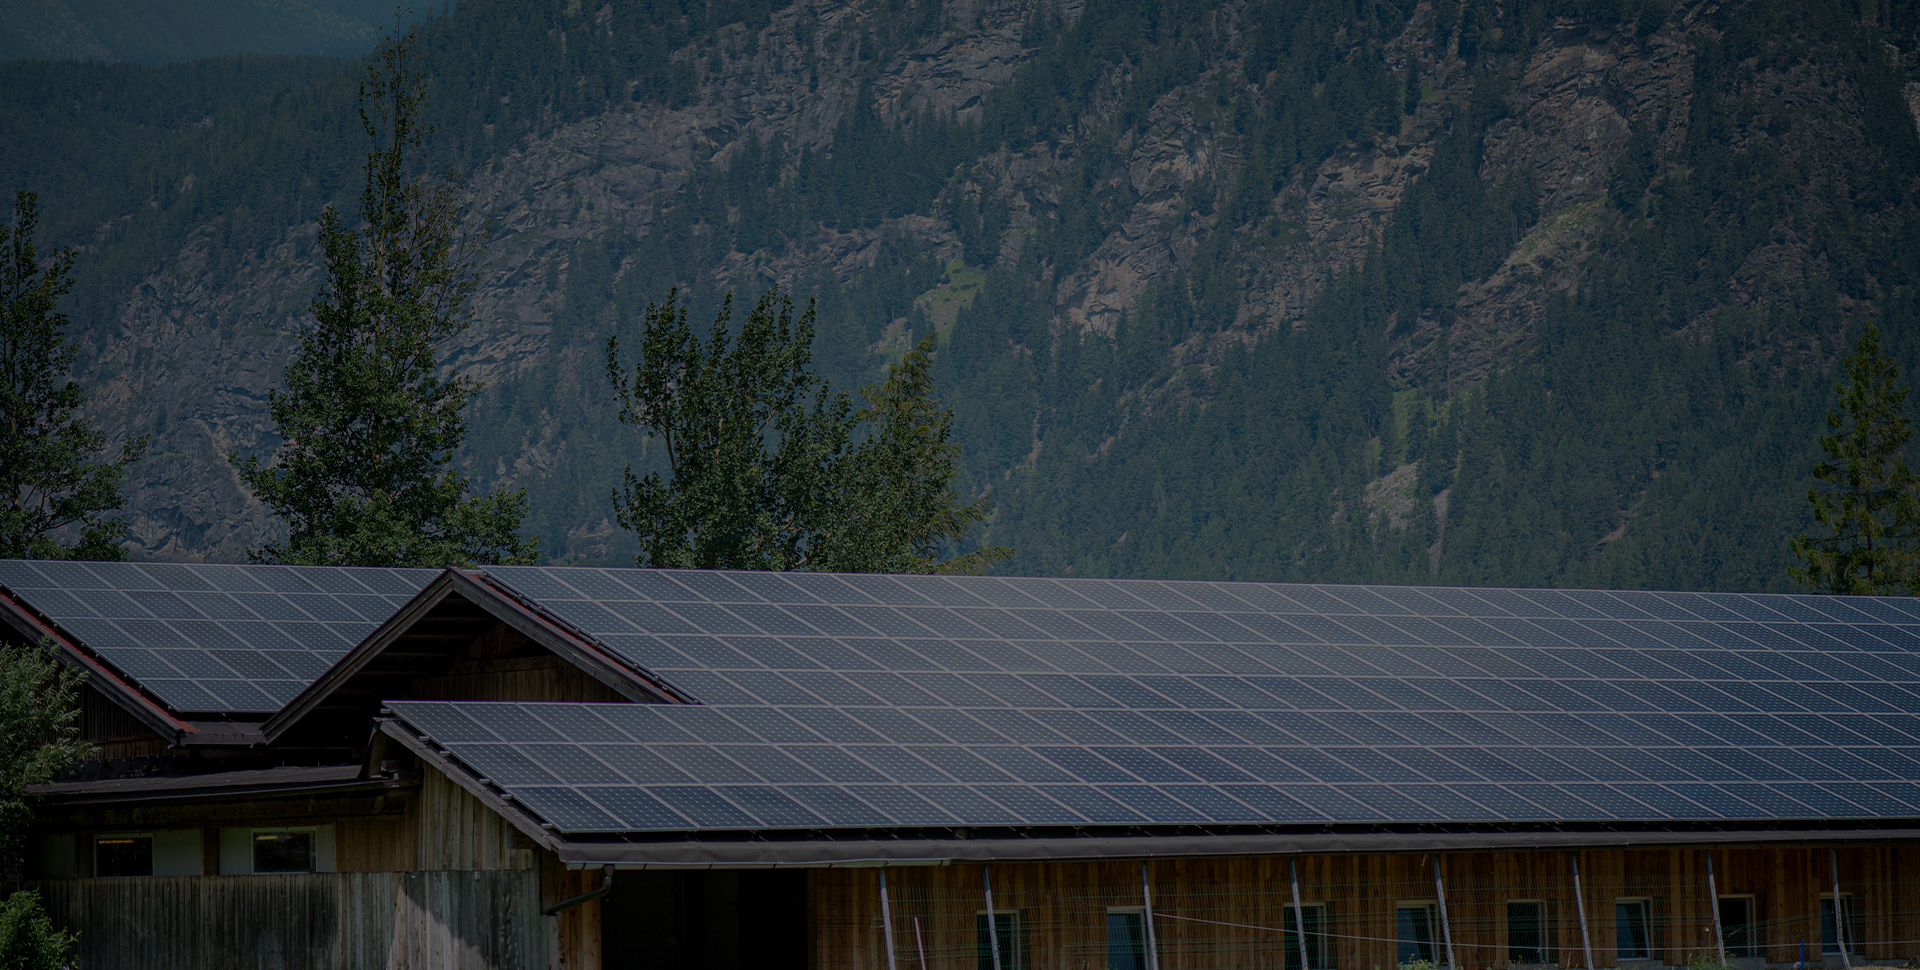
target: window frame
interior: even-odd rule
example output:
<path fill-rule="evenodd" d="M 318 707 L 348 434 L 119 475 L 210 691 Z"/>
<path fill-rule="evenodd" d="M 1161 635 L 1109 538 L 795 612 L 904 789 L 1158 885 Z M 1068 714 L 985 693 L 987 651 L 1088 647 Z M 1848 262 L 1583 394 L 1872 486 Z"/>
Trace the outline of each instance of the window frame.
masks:
<path fill-rule="evenodd" d="M 1657 923 L 1654 913 L 1655 898 L 1650 896 L 1616 897 L 1614 901 L 1615 907 L 1615 961 L 1660 959 L 1661 948 L 1657 932 Z M 1621 910 L 1622 906 L 1638 908 L 1643 919 L 1644 951 L 1637 954 L 1630 954 L 1621 947 Z"/>
<path fill-rule="evenodd" d="M 1151 939 L 1146 923 L 1145 906 L 1109 906 L 1105 908 L 1107 952 L 1105 965 L 1108 970 L 1125 970 L 1114 963 L 1114 943 L 1112 919 L 1116 916 L 1130 916 L 1138 918 L 1139 935 L 1136 941 L 1138 948 L 1134 966 L 1139 970 L 1147 970 L 1151 965 L 1149 951 L 1151 947 Z"/>
<path fill-rule="evenodd" d="M 1751 893 L 1719 894 L 1715 902 L 1724 947 L 1729 958 L 1762 958 L 1766 956 L 1767 945 L 1760 916 L 1759 896 Z M 1723 906 L 1730 902 L 1745 902 L 1747 919 L 1738 925 L 1741 932 L 1741 939 L 1736 943 L 1734 926 L 1729 924 Z"/>
<path fill-rule="evenodd" d="M 1332 905 L 1325 901 L 1303 902 L 1298 905 L 1308 925 L 1304 933 L 1307 944 L 1308 970 L 1335 970 L 1338 966 L 1338 949 L 1329 928 L 1332 917 Z M 1285 940 L 1282 958 L 1282 970 L 1299 970 L 1299 949 L 1294 937 L 1295 906 L 1290 902 L 1282 906 L 1283 913 L 1282 926 L 1285 932 Z"/>
<path fill-rule="evenodd" d="M 992 914 L 996 921 L 1004 917 L 1010 922 L 1000 941 L 1002 953 L 1000 970 L 1028 970 L 1027 919 L 1024 909 L 996 906 Z M 986 970 L 993 970 L 991 938 L 986 931 L 987 910 L 983 907 L 976 910 L 976 939 L 977 967 Z"/>
<path fill-rule="evenodd" d="M 1424 960 L 1436 966 L 1443 966 L 1442 935 L 1439 920 L 1437 899 L 1414 899 L 1395 901 L 1396 949 L 1396 965 L 1404 966 L 1417 960 Z M 1421 941 L 1411 940 L 1402 935 L 1401 914 L 1406 912 L 1425 912 L 1428 937 L 1424 944 L 1430 955 L 1422 956 L 1418 951 Z M 1410 957 L 1406 951 L 1411 946 L 1415 951 Z"/>
<path fill-rule="evenodd" d="M 268 875 L 289 875 L 312 874 L 321 871 L 321 849 L 318 825 L 303 826 L 272 826 L 251 828 L 248 835 L 249 855 L 249 866 L 252 873 Z M 259 867 L 259 850 L 262 835 L 302 834 L 307 837 L 307 867 L 303 869 L 263 869 Z"/>
<path fill-rule="evenodd" d="M 92 878 L 146 878 L 154 876 L 155 864 L 155 831 L 138 831 L 136 832 L 119 832 L 97 833 L 90 836 L 90 843 L 92 860 L 91 873 Z M 102 843 L 113 844 L 110 840 L 145 841 L 147 848 L 147 863 L 145 872 L 137 873 L 123 873 L 108 875 L 101 872 L 101 847 Z"/>
<path fill-rule="evenodd" d="M 1846 955 L 1865 958 L 1865 949 L 1859 939 L 1864 933 L 1864 918 L 1859 908 L 1858 894 L 1843 891 L 1839 896 L 1838 919 L 1844 920 L 1846 935 Z M 1833 908 L 1834 893 L 1830 892 L 1820 893 L 1820 955 L 1841 956 L 1840 941 L 1830 939 L 1830 927 L 1836 926 Z"/>
<path fill-rule="evenodd" d="M 218 830 L 218 873 L 224 875 L 292 875 L 328 873 L 336 871 L 336 826 L 325 822 L 309 824 L 237 826 L 223 827 Z M 280 872 L 266 872 L 255 868 L 255 836 L 277 832 L 306 832 L 312 835 L 310 869 L 302 871 Z"/>
<path fill-rule="evenodd" d="M 1506 944 L 1507 961 L 1509 965 L 1517 964 L 1532 965 L 1556 963 L 1560 951 L 1557 901 L 1536 898 L 1506 899 Z M 1522 961 L 1515 956 L 1516 949 L 1513 942 L 1513 908 L 1517 905 L 1536 907 L 1535 931 L 1538 936 L 1534 950 L 1539 959 Z"/>

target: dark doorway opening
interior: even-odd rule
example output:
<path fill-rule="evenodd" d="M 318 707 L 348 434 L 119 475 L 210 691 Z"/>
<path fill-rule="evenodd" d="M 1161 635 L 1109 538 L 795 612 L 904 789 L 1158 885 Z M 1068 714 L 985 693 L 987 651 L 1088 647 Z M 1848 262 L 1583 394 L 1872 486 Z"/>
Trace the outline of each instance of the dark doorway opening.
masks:
<path fill-rule="evenodd" d="M 601 899 L 603 963 L 606 970 L 746 970 L 750 968 L 805 968 L 808 964 L 806 872 L 801 870 L 747 870 L 677 871 L 653 870 L 616 873 L 611 893 Z"/>
<path fill-rule="evenodd" d="M 1725 951 L 1729 957 L 1742 958 L 1759 957 L 1763 955 L 1764 940 L 1757 919 L 1756 898 L 1749 896 L 1721 896 L 1718 901 L 1718 914 L 1721 920 Z"/>

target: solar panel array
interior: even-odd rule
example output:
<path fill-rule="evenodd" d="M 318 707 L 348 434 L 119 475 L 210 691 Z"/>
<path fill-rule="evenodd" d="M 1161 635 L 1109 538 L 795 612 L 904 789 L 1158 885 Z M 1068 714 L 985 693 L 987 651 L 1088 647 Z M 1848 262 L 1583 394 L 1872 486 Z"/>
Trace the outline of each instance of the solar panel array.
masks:
<path fill-rule="evenodd" d="M 1920 605 L 1900 600 L 1764 595 L 1374 587 L 493 567 L 493 578 L 702 701 L 702 707 L 396 701 L 395 712 L 564 832 L 923 826 L 1578 820 L 1693 820 L 1920 817 L 1920 692 Z"/>
<path fill-rule="evenodd" d="M 32 561 L 0 561 L 0 585 L 179 712 L 270 713 L 280 709 L 437 575 L 437 570 L 322 567 Z"/>

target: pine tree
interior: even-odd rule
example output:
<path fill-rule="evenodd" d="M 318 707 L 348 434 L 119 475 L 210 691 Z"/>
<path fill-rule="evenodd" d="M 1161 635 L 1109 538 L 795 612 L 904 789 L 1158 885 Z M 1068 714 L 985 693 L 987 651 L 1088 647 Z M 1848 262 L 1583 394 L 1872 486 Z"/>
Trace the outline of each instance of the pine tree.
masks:
<path fill-rule="evenodd" d="M 731 295 L 722 306 L 705 341 L 694 333 L 676 291 L 646 311 L 639 359 L 628 371 L 617 336 L 607 344 L 608 377 L 618 390 L 621 422 L 641 428 L 664 445 L 668 470 L 637 476 L 630 467 L 614 497 L 617 522 L 638 534 L 641 566 L 870 572 L 975 571 L 1011 553 L 996 546 L 940 561 L 939 554 L 964 541 L 989 512 L 984 500 L 958 505 L 951 490 L 958 448 L 947 440 L 952 413 L 936 404 L 929 376 L 933 343 L 925 340 L 880 384 L 865 389 L 867 406 L 858 412 L 811 370 L 814 307 L 795 318 L 790 299 L 774 290 L 762 296 L 734 334 Z"/>
<path fill-rule="evenodd" d="M 312 305 L 313 318 L 269 408 L 282 441 L 271 463 L 230 454 L 242 480 L 288 527 L 287 537 L 254 553 L 261 561 L 331 565 L 436 566 L 535 561 L 538 542 L 518 534 L 527 505 L 524 489 L 470 497 L 466 479 L 448 466 L 466 434 L 463 412 L 480 385 L 470 377 L 443 374 L 438 345 L 469 326 L 477 244 L 460 184 L 450 176 L 424 177 L 415 173 L 426 130 L 419 122 L 428 81 L 416 66 L 413 33 L 385 46 L 360 87 L 361 121 L 375 147 L 368 156 L 358 227 L 348 226 L 331 207 L 318 220 L 329 285 Z"/>
<path fill-rule="evenodd" d="M 1878 328 L 1869 323 L 1845 364 L 1848 382 L 1835 387 L 1840 399 L 1826 419 L 1831 433 L 1819 439 L 1830 460 L 1816 464 L 1813 476 L 1827 487 L 1810 487 L 1807 496 L 1824 535 L 1794 537 L 1790 547 L 1802 562 L 1789 571 L 1802 585 L 1819 592 L 1853 595 L 1913 594 L 1920 591 L 1920 551 L 1914 543 L 1920 536 L 1920 482 L 1901 455 L 1913 432 L 1903 408 L 1908 390 L 1898 384 L 1898 367 L 1882 350 Z"/>
<path fill-rule="evenodd" d="M 32 240 L 37 224 L 37 196 L 23 190 L 16 195 L 11 226 L 0 224 L 0 558 L 120 560 L 127 557 L 118 542 L 127 532 L 124 520 L 110 515 L 123 505 L 119 490 L 125 467 L 143 454 L 146 438 L 132 439 L 107 461 L 96 458 L 106 450 L 106 436 L 78 413 L 87 400 L 84 390 L 67 376 L 77 356 L 77 346 L 63 334 L 67 321 L 57 302 L 70 290 L 74 251 L 62 250 L 43 262 Z"/>
<path fill-rule="evenodd" d="M 982 547 L 943 561 L 939 556 L 965 541 L 992 513 L 986 498 L 958 505 L 953 488 L 960 448 L 949 440 L 952 412 L 937 403 L 931 379 L 932 359 L 938 336 L 930 333 L 898 363 L 890 365 L 887 380 L 861 390 L 867 405 L 854 416 L 868 431 L 868 437 L 851 453 L 844 491 L 855 499 L 834 505 L 841 517 L 831 527 L 815 557 L 821 570 L 909 573 L 976 573 L 1013 554 L 1003 546 Z"/>

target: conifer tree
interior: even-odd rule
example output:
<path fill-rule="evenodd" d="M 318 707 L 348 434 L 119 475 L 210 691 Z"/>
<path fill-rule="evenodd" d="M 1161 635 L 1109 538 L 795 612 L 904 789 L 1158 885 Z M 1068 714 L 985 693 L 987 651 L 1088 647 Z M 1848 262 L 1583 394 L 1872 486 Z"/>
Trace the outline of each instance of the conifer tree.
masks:
<path fill-rule="evenodd" d="M 762 296 L 734 334 L 730 295 L 704 341 L 694 333 L 676 291 L 646 311 L 639 360 L 627 368 L 616 336 L 607 345 L 608 376 L 620 394 L 620 420 L 658 439 L 665 448 L 668 472 L 636 476 L 630 466 L 614 498 L 617 522 L 638 534 L 641 566 L 870 572 L 974 572 L 1012 553 L 996 546 L 941 561 L 940 554 L 965 541 L 990 510 L 984 499 L 958 505 L 951 490 L 958 447 L 947 440 L 951 414 L 934 400 L 930 378 L 932 339 L 923 342 L 891 369 L 887 382 L 864 389 L 867 406 L 855 413 L 847 394 L 834 392 L 811 369 L 814 307 L 795 318 L 790 299 L 774 290 Z"/>
<path fill-rule="evenodd" d="M 1790 546 L 1801 562 L 1789 571 L 1803 585 L 1817 592 L 1854 595 L 1912 594 L 1920 591 L 1920 482 L 1901 454 L 1913 433 L 1903 405 L 1909 391 L 1898 383 L 1898 367 L 1882 350 L 1878 328 L 1869 322 L 1845 363 L 1848 382 L 1835 387 L 1840 400 L 1826 418 L 1831 433 L 1819 439 L 1830 459 L 1815 465 L 1814 477 L 1826 487 L 1814 486 L 1807 493 L 1821 534 L 1795 536 Z"/>
<path fill-rule="evenodd" d="M 77 346 L 65 336 L 66 317 L 58 308 L 59 299 L 71 289 L 72 250 L 64 250 L 43 261 L 32 240 L 37 224 L 37 196 L 23 190 L 15 196 L 11 225 L 0 225 L 0 558 L 121 560 L 127 557 L 118 542 L 126 533 L 126 522 L 111 515 L 123 505 L 119 490 L 125 467 L 143 454 L 146 438 L 135 438 L 120 448 L 117 457 L 101 460 L 107 438 L 78 412 L 87 400 L 84 390 L 67 376 L 77 356 Z"/>
<path fill-rule="evenodd" d="M 361 120 L 375 147 L 368 155 L 358 226 L 349 225 L 330 207 L 318 220 L 328 289 L 312 303 L 313 318 L 269 408 L 282 441 L 271 462 L 230 454 L 242 480 L 289 527 L 286 537 L 254 553 L 261 561 L 332 565 L 435 566 L 535 560 L 538 543 L 518 534 L 527 505 L 524 489 L 471 497 L 466 479 L 449 466 L 466 433 L 463 411 L 480 386 L 472 377 L 445 374 L 436 350 L 470 324 L 476 243 L 460 184 L 450 176 L 428 177 L 417 174 L 426 129 L 419 123 L 427 87 L 410 33 L 385 47 L 360 86 Z"/>
<path fill-rule="evenodd" d="M 897 364 L 890 364 L 886 381 L 861 389 L 867 405 L 854 416 L 869 434 L 850 454 L 843 491 L 854 498 L 832 506 L 839 514 L 815 557 L 821 570 L 909 573 L 975 573 L 1012 556 L 1011 550 L 1000 546 L 982 547 L 942 561 L 941 555 L 968 538 L 992 513 L 986 497 L 959 505 L 953 487 L 960 447 L 949 440 L 952 412 L 938 403 L 930 378 L 938 337 L 930 333 Z"/>

